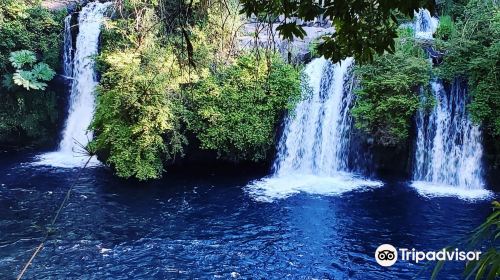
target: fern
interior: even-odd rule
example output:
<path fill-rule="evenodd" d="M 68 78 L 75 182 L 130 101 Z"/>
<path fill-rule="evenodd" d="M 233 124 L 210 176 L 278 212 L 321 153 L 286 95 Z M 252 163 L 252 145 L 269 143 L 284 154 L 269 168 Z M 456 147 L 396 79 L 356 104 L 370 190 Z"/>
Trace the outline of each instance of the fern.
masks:
<path fill-rule="evenodd" d="M 496 201 L 492 202 L 493 212 L 488 217 L 485 222 L 475 229 L 463 242 L 463 244 L 470 248 L 473 248 L 483 244 L 487 244 L 489 249 L 480 256 L 479 260 L 471 261 L 466 264 L 464 275 L 464 279 L 471 279 L 473 278 L 477 280 L 483 279 L 492 280 L 497 279 L 500 275 L 500 253 L 498 245 L 498 239 L 500 236 L 500 203 Z M 433 280 L 437 279 L 437 277 L 444 264 L 444 261 L 439 261 L 436 265 L 432 273 L 431 279 Z M 452 248 L 457 246 L 451 246 L 447 248 Z"/>

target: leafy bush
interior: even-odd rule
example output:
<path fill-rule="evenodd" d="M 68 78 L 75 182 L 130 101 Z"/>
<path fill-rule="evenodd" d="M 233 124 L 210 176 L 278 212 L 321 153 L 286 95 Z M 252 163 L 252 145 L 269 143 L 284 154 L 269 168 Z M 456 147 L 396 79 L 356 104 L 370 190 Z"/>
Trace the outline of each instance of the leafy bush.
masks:
<path fill-rule="evenodd" d="M 98 89 L 96 112 L 91 127 L 94 131 L 95 139 L 88 145 L 91 150 L 102 155 L 106 163 L 113 167 L 119 177 L 147 180 L 162 177 L 164 163 L 173 160 L 183 154 L 183 146 L 186 142 L 182 129 L 184 111 L 183 98 L 181 94 L 181 85 L 195 80 L 209 72 L 201 67 L 192 72 L 187 67 L 190 61 L 197 64 L 203 64 L 204 58 L 199 49 L 205 50 L 206 44 L 197 40 L 190 42 L 195 51 L 191 58 L 187 58 L 183 52 L 183 37 L 174 31 L 166 36 L 161 32 L 165 31 L 158 14 L 160 4 L 142 1 L 123 1 L 122 9 L 117 13 L 118 17 L 106 22 L 102 35 L 102 51 L 98 58 L 98 66 L 102 76 Z M 195 33 L 194 29 L 184 30 Z"/>
<path fill-rule="evenodd" d="M 435 38 L 443 40 L 447 40 L 453 36 L 456 31 L 455 28 L 454 23 L 451 17 L 446 15 L 445 16 L 441 16 L 439 20 L 439 24 L 435 34 Z"/>
<path fill-rule="evenodd" d="M 0 94 L 0 143 L 14 146 L 18 146 L 34 144 L 46 144 L 56 132 L 55 127 L 58 118 L 57 101 L 56 94 L 51 91 L 42 91 L 35 94 L 23 92 L 12 92 L 4 94 Z"/>
<path fill-rule="evenodd" d="M 42 7 L 38 4 L 31 4 L 27 1 L 11 0 L 4 0 L 0 2 L 0 73 L 12 72 L 9 66 L 9 59 L 10 53 L 20 50 L 28 50 L 34 52 L 41 60 L 41 62 L 47 63 L 50 67 L 57 70 L 60 66 L 60 48 L 62 40 L 62 21 L 64 17 L 64 11 L 56 12 L 52 12 Z"/>
<path fill-rule="evenodd" d="M 424 104 L 420 103 L 418 95 L 422 87 L 427 87 L 430 77 L 430 64 L 424 56 L 420 48 L 415 44 L 411 32 L 405 29 L 400 31 L 400 36 L 398 40 L 395 53 L 376 56 L 372 63 L 356 66 L 355 71 L 360 80 L 360 88 L 356 91 L 356 101 L 352 111 L 357 127 L 371 134 L 377 142 L 383 145 L 395 145 L 407 139 L 412 116 Z"/>
<path fill-rule="evenodd" d="M 183 128 L 187 127 L 202 141 L 202 148 L 217 150 L 222 156 L 236 160 L 245 159 L 261 160 L 274 143 L 275 131 L 281 112 L 287 109 L 300 94 L 299 71 L 275 56 L 270 60 L 261 59 L 248 55 L 236 59 L 235 37 L 240 26 L 237 1 L 214 3 L 208 7 L 196 2 L 188 19 L 174 20 L 184 8 L 180 2 L 138 0 L 131 6 L 131 1 L 125 0 L 117 13 L 118 17 L 106 22 L 102 37 L 102 51 L 98 58 L 98 64 L 102 77 L 98 88 L 97 107 L 92 126 L 95 137 L 88 147 L 93 151 L 101 154 L 105 161 L 116 170 L 117 176 L 145 180 L 161 177 L 165 164 L 183 155 L 183 148 L 187 143 Z M 171 19 L 171 23 L 162 21 L 166 17 Z M 221 95 L 214 96 L 214 91 Z"/>
<path fill-rule="evenodd" d="M 485 128 L 494 136 L 500 136 L 500 93 L 500 40 L 500 8 L 494 0 L 470 0 L 466 6 L 462 15 L 457 20 L 455 29 L 461 32 L 454 32 L 447 42 L 439 42 L 438 46 L 445 52 L 443 62 L 438 71 L 442 77 L 450 81 L 457 77 L 467 78 L 472 98 L 469 108 L 471 115 L 476 122 L 484 124 Z"/>
<path fill-rule="evenodd" d="M 109 154 L 105 162 L 114 167 L 118 176 L 126 178 L 134 177 L 140 180 L 145 180 L 161 177 L 164 162 L 182 154 L 182 149 L 185 139 L 179 128 L 182 114 L 182 106 L 175 92 L 170 90 L 171 79 L 169 69 L 163 65 L 172 59 L 172 52 L 164 49 L 157 50 L 149 50 L 139 54 L 128 51 L 103 54 L 100 61 L 104 68 L 101 81 L 98 87 L 97 109 L 93 120 L 92 127 L 96 132 L 96 136 L 90 144 L 91 150 L 103 152 Z"/>
<path fill-rule="evenodd" d="M 258 59 L 255 55 L 240 56 L 237 61 L 195 85 L 192 94 L 192 112 L 189 119 L 190 129 L 194 131 L 201 143 L 201 148 L 216 150 L 221 157 L 232 160 L 247 160 L 258 161 L 266 158 L 268 152 L 275 143 L 275 132 L 282 112 L 293 107 L 301 93 L 299 71 L 286 63 L 278 56 L 274 56 L 268 61 L 263 58 Z"/>
<path fill-rule="evenodd" d="M 16 68 L 16 72 L 12 76 L 13 83 L 28 90 L 32 89 L 39 90 L 44 90 L 47 86 L 46 82 L 52 80 L 56 73 L 46 63 L 40 62 L 33 66 L 32 66 L 36 61 L 36 57 L 34 52 L 26 50 L 22 50 L 20 51 L 12 52 L 9 59 L 14 67 Z M 4 86 L 10 90 L 16 89 L 10 84 L 9 75 L 6 75 L 4 81 Z M 28 68 L 32 67 L 32 69 Z"/>
<path fill-rule="evenodd" d="M 18 145 L 46 143 L 54 136 L 58 113 L 55 93 L 46 89 L 48 81 L 52 79 L 55 73 L 52 69 L 59 69 L 59 62 L 62 39 L 62 20 L 65 12 L 51 12 L 41 7 L 37 1 L 1 0 L 0 5 L 0 77 L 1 81 L 0 88 L 0 143 Z"/>

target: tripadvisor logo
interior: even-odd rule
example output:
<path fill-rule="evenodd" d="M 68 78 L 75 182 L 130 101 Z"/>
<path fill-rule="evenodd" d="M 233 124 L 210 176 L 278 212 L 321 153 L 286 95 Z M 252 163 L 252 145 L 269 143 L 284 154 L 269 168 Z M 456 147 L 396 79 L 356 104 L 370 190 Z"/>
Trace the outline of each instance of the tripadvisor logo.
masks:
<path fill-rule="evenodd" d="M 375 258 L 378 264 L 382 266 L 387 267 L 394 265 L 398 259 L 398 254 L 401 261 L 408 261 L 416 263 L 423 261 L 475 261 L 479 260 L 481 252 L 479 251 L 460 251 L 459 249 L 449 250 L 444 249 L 437 251 L 419 251 L 415 249 L 399 248 L 399 250 L 389 244 L 382 244 L 375 250 Z"/>
<path fill-rule="evenodd" d="M 375 253 L 375 258 L 378 264 L 382 266 L 387 267 L 392 266 L 397 261 L 398 255 L 396 248 L 389 244 L 381 244 L 377 249 Z"/>

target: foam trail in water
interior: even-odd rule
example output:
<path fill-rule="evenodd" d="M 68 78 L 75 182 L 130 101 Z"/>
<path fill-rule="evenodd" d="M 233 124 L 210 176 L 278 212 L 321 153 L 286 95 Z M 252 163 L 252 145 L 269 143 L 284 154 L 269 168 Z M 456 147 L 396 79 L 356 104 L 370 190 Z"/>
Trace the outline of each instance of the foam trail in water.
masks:
<path fill-rule="evenodd" d="M 104 18 L 104 14 L 112 2 L 103 3 L 97 2 L 91 2 L 85 6 L 79 14 L 78 22 L 79 30 L 76 42 L 76 51 L 73 59 L 71 59 L 70 39 L 71 35 L 69 28 L 70 19 L 66 19 L 65 24 L 68 24 L 65 34 L 65 45 L 68 49 L 65 50 L 63 58 L 65 64 L 64 71 L 73 76 L 71 88 L 68 116 L 62 136 L 63 136 L 57 151 L 42 155 L 36 164 L 50 165 L 61 167 L 78 167 L 83 165 L 87 159 L 83 154 L 83 147 L 88 143 L 92 136 L 88 129 L 92 119 L 94 111 L 95 101 L 94 91 L 97 84 L 93 57 L 98 54 L 98 48 L 100 31 Z M 96 159 L 92 164 L 98 163 Z"/>
<path fill-rule="evenodd" d="M 292 194 L 299 192 L 328 195 L 336 195 L 349 191 L 366 187 L 380 186 L 382 183 L 367 180 L 348 172 L 350 130 L 352 126 L 352 118 L 349 112 L 353 99 L 352 91 L 353 81 L 352 71 L 353 59 L 349 58 L 340 63 L 334 64 L 323 58 L 318 58 L 308 64 L 305 69 L 309 91 L 303 92 L 304 98 L 296 107 L 294 113 L 287 118 L 283 135 L 278 146 L 278 153 L 273 167 L 274 173 L 271 177 L 253 182 L 247 187 L 247 191 L 258 200 L 270 200 L 287 197 Z"/>
<path fill-rule="evenodd" d="M 321 176 L 310 174 L 293 174 L 282 176 L 274 176 L 253 182 L 246 187 L 247 191 L 255 200 L 265 202 L 270 202 L 276 199 L 282 199 L 300 193 L 305 193 L 314 195 L 335 196 L 341 195 L 345 193 L 357 190 L 362 191 L 366 191 L 384 185 L 379 181 L 368 180 L 347 172 L 339 172 L 331 176 Z"/>
<path fill-rule="evenodd" d="M 424 181 L 412 181 L 411 185 L 419 194 L 425 197 L 431 198 L 436 197 L 454 197 L 465 200 L 471 201 L 489 199 L 493 198 L 493 193 L 485 189 L 474 189 L 458 188 L 455 186 Z"/>

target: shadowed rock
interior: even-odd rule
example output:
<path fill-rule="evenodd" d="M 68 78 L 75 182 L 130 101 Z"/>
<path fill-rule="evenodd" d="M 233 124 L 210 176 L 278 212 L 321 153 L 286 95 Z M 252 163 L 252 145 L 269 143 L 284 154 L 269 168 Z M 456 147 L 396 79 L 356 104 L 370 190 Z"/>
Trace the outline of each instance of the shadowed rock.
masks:
<path fill-rule="evenodd" d="M 73 10 L 77 5 L 81 5 L 85 4 L 88 0 L 44 0 L 46 1 L 42 1 L 42 6 L 51 10 L 60 10 L 64 9 Z"/>

